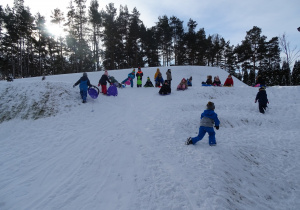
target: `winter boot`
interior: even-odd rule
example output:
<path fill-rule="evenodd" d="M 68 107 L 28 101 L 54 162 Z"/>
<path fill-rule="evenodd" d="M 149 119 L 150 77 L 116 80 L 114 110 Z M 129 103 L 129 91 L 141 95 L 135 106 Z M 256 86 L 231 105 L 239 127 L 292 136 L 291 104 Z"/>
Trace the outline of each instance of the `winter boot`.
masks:
<path fill-rule="evenodd" d="M 185 144 L 188 145 L 193 144 L 192 139 L 190 136 L 186 141 Z"/>

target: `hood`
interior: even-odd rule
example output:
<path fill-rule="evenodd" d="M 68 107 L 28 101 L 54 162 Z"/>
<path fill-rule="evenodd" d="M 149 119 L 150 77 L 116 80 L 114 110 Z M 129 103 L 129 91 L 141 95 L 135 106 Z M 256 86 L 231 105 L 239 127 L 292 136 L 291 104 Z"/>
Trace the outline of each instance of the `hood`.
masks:
<path fill-rule="evenodd" d="M 214 110 L 210 110 L 208 109 L 203 112 L 203 113 L 205 117 L 211 117 L 215 114 Z"/>

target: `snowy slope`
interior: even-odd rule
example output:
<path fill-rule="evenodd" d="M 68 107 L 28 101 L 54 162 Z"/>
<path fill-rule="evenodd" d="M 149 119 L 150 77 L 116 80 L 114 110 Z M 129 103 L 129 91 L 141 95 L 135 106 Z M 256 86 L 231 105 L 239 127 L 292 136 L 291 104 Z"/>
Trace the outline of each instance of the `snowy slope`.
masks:
<path fill-rule="evenodd" d="M 81 103 L 78 87 L 72 87 L 82 74 L 76 74 L 49 76 L 43 82 L 40 77 L 15 80 L 11 83 L 0 81 L 0 169 L 0 210 L 77 209 L 121 209 L 125 210 L 140 209 L 199 209 L 203 210 L 218 209 L 300 209 L 299 175 L 300 171 L 299 156 L 300 116 L 300 87 L 268 87 L 267 92 L 270 103 L 266 114 L 260 114 L 254 100 L 258 89 L 247 86 L 234 78 L 235 87 L 202 87 L 201 82 L 206 80 L 206 75 L 219 75 L 223 84 L 228 74 L 219 68 L 186 66 L 184 67 L 172 67 L 172 94 L 168 96 L 159 96 L 157 88 L 135 88 L 128 87 L 120 89 L 118 97 L 109 97 L 101 95 L 95 100 L 88 98 L 88 104 Z M 200 116 L 208 101 L 214 101 L 221 124 L 220 129 L 216 131 L 217 147 L 208 146 L 208 135 L 195 145 L 184 145 L 185 138 L 196 136 L 198 132 Z M 193 76 L 193 86 L 185 91 L 176 91 L 176 87 L 182 78 Z M 120 82 L 126 78 L 131 69 L 125 70 L 108 71 Z M 156 68 L 143 68 L 144 76 L 143 85 L 148 75 L 152 82 Z M 103 72 L 87 73 L 92 84 L 96 85 Z M 167 67 L 160 68 L 164 79 Z"/>

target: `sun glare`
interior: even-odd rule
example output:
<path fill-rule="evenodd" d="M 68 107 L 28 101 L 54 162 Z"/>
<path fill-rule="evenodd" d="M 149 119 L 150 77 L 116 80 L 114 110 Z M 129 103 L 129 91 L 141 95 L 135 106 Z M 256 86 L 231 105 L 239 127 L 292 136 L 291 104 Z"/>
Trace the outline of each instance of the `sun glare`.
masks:
<path fill-rule="evenodd" d="M 62 27 L 57 24 L 49 23 L 48 25 L 47 23 L 47 28 L 50 34 L 54 35 L 56 37 L 65 36 L 65 31 L 64 33 L 63 27 Z"/>

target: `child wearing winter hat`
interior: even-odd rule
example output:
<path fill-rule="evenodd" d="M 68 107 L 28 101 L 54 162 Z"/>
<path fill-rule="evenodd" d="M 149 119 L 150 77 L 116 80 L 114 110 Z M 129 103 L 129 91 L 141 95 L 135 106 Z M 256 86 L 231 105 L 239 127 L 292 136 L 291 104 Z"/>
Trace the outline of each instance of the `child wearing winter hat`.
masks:
<path fill-rule="evenodd" d="M 200 125 L 198 136 L 194 137 L 195 138 L 189 137 L 186 141 L 186 145 L 192 144 L 196 144 L 198 141 L 202 140 L 206 133 L 206 131 L 209 135 L 209 144 L 210 146 L 214 146 L 216 145 L 215 132 L 213 127 L 215 124 L 215 127 L 218 131 L 220 122 L 217 115 L 214 111 L 215 107 L 214 103 L 209 101 L 207 105 L 207 109 L 201 114 Z"/>
<path fill-rule="evenodd" d="M 138 72 L 136 73 L 137 81 L 137 87 L 142 87 L 142 82 L 143 72 L 142 72 L 140 67 L 138 67 Z"/>
<path fill-rule="evenodd" d="M 159 94 L 162 95 L 167 95 L 171 94 L 171 89 L 168 81 L 166 79 L 165 81 L 160 90 L 159 89 Z"/>
<path fill-rule="evenodd" d="M 226 86 L 230 87 L 234 85 L 234 83 L 231 75 L 230 73 L 225 81 L 224 85 L 222 86 Z"/>
<path fill-rule="evenodd" d="M 90 80 L 88 79 L 87 74 L 88 73 L 84 72 L 82 77 L 73 85 L 73 88 L 79 84 L 80 92 L 82 99 L 83 100 L 82 103 L 86 103 L 86 102 L 88 87 L 89 87 L 93 86 L 90 84 Z"/>
<path fill-rule="evenodd" d="M 151 81 L 149 76 L 148 75 L 147 80 L 144 86 L 145 87 L 154 87 L 152 82 Z"/>
<path fill-rule="evenodd" d="M 107 93 L 107 80 L 110 84 L 111 82 L 108 77 L 108 73 L 106 69 L 103 75 L 102 75 L 99 81 L 98 86 L 98 88 L 101 84 L 101 89 L 103 94 L 106 95 Z"/>
<path fill-rule="evenodd" d="M 128 76 L 124 81 L 123 79 L 122 84 L 125 84 L 129 79 L 131 87 L 133 88 L 133 80 L 135 77 L 135 70 L 134 68 L 132 72 L 128 74 Z"/>
<path fill-rule="evenodd" d="M 260 87 L 262 88 L 259 88 L 259 91 L 256 96 L 255 103 L 258 101 L 260 114 L 261 113 L 263 113 L 264 114 L 268 103 L 269 103 L 267 96 L 267 95 L 266 91 L 264 87 Z"/>
<path fill-rule="evenodd" d="M 219 78 L 219 76 L 216 76 L 214 77 L 213 86 L 221 86 L 221 82 Z"/>
<path fill-rule="evenodd" d="M 158 67 L 157 70 L 154 76 L 154 80 L 156 80 L 156 79 L 160 73 L 160 69 Z"/>

